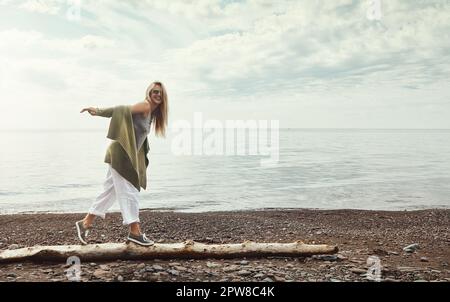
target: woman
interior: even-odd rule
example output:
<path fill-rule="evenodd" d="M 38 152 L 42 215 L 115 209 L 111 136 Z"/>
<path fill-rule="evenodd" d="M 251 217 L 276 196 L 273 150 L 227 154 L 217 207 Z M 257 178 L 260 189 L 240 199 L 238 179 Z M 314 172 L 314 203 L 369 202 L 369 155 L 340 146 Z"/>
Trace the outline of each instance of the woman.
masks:
<path fill-rule="evenodd" d="M 80 113 L 86 111 L 93 116 L 113 117 L 111 123 L 116 119 L 119 111 L 123 114 L 125 121 L 127 114 L 132 117 L 127 120 L 130 125 L 132 121 L 134 135 L 136 144 L 131 144 L 131 151 L 136 157 L 132 158 L 122 155 L 126 154 L 122 147 L 116 147 L 116 151 L 111 151 L 113 143 L 108 150 L 107 157 L 112 153 L 122 153 L 121 157 L 115 156 L 113 165 L 111 160 L 104 160 L 109 163 L 107 178 L 104 184 L 104 192 L 99 195 L 93 203 L 84 219 L 76 222 L 76 226 L 79 239 L 83 244 L 87 244 L 87 237 L 89 232 L 96 217 L 98 216 L 104 219 L 106 212 L 113 204 L 116 198 L 119 202 L 124 225 L 129 225 L 129 231 L 127 240 L 145 246 L 149 246 L 153 244 L 140 229 L 138 194 L 141 186 L 146 189 L 146 169 L 148 162 L 145 154 L 145 162 L 142 156 L 140 159 L 141 170 L 133 170 L 132 165 L 133 159 L 138 162 L 136 154 L 139 149 L 140 156 L 148 151 L 148 147 L 147 136 L 150 131 L 153 120 L 156 136 L 165 136 L 165 130 L 167 125 L 168 107 L 168 100 L 167 93 L 164 86 L 161 82 L 153 82 L 148 88 L 146 92 L 146 97 L 144 101 L 131 106 L 124 106 L 102 109 L 90 107 L 82 109 Z M 139 179 L 130 177 L 128 171 L 139 172 L 135 173 Z M 120 129 L 123 130 L 123 121 L 119 119 Z M 112 115 L 116 111 L 116 118 Z M 130 146 L 126 140 L 125 145 Z M 118 159 L 123 162 L 117 163 Z M 125 136 L 129 138 L 134 136 Z"/>

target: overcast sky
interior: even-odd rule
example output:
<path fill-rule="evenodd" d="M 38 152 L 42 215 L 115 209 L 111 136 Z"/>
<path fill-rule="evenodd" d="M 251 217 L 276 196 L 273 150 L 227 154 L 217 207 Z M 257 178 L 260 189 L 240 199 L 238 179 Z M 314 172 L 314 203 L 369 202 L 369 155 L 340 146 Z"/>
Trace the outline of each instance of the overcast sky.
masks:
<path fill-rule="evenodd" d="M 277 0 L 226 1 L 210 0 L 186 1 L 162 1 L 142 0 L 112 1 L 86 0 L 78 1 L 54 0 L 0 0 L 0 129 L 49 129 L 104 128 L 107 120 L 78 113 L 85 106 L 105 107 L 142 101 L 148 84 L 154 80 L 164 81 L 169 93 L 170 124 L 179 119 L 192 120 L 194 111 L 202 112 L 204 119 L 255 119 L 280 120 L 280 127 L 324 128 L 450 128 L 450 2 L 445 0 L 428 1 L 396 0 L 367 1 Z"/>

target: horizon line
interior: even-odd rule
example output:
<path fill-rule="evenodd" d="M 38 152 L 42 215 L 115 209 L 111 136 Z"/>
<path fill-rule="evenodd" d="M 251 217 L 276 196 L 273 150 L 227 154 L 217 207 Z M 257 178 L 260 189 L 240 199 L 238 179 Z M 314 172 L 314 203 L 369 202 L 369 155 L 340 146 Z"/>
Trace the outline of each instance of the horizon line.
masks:
<path fill-rule="evenodd" d="M 279 127 L 280 130 L 288 130 L 292 129 L 299 130 L 450 130 L 450 128 L 368 128 L 346 127 L 338 127 L 334 128 L 328 127 Z M 17 131 L 107 131 L 108 127 L 104 128 L 62 128 L 58 129 L 52 128 L 37 128 L 33 129 L 27 128 L 20 128 L 0 129 L 0 132 Z M 186 127 L 185 129 L 204 129 L 204 127 Z M 181 129 L 177 128 L 168 127 L 167 130 L 174 129 Z M 248 129 L 248 127 L 244 127 L 244 129 Z M 228 129 L 225 126 L 224 129 Z"/>

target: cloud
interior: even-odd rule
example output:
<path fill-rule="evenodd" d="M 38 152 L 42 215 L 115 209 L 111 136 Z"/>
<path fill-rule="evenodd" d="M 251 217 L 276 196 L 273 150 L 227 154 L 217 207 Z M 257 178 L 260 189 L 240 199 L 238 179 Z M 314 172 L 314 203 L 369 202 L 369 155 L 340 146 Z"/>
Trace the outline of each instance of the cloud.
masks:
<path fill-rule="evenodd" d="M 68 4 L 64 1 L 2 1 L 0 4 L 17 9 L 18 13 L 44 15 L 55 24 L 59 24 L 62 32 L 67 28 L 67 35 L 55 34 L 55 28 L 49 27 L 32 28 L 31 23 L 10 20 L 7 29 L 0 27 L 0 62 L 8 71 L 0 74 L 8 99 L 18 98 L 19 94 L 13 90 L 26 82 L 43 104 L 54 102 L 70 94 L 69 102 L 101 96 L 111 104 L 118 101 L 138 100 L 149 81 L 156 79 L 164 81 L 170 89 L 172 100 L 179 102 L 173 111 L 184 112 L 193 111 L 193 106 L 207 110 L 233 113 L 234 106 L 244 107 L 249 110 L 257 104 L 261 114 L 273 116 L 274 99 L 286 118 L 296 111 L 331 108 L 338 114 L 358 109 L 362 111 L 377 108 L 380 113 L 413 104 L 425 106 L 422 99 L 428 92 L 434 95 L 429 101 L 445 112 L 445 99 L 450 96 L 447 80 L 450 68 L 448 3 L 444 1 L 382 1 L 381 20 L 370 20 L 366 17 L 370 2 L 349 0 L 329 1 L 270 1 L 262 0 L 240 1 L 158 1 L 148 0 L 116 1 L 81 1 L 81 20 L 72 22 L 65 17 Z M 246 110 L 237 110 L 244 115 Z"/>
<path fill-rule="evenodd" d="M 0 53 L 2 57 L 3 72 L 0 78 L 2 85 L 2 102 L 23 101 L 26 96 L 20 92 L 25 86 L 29 96 L 33 94 L 33 101 L 51 106 L 56 102 L 62 102 L 69 103 L 81 99 L 89 99 L 95 94 L 103 93 L 106 98 L 118 101 L 120 87 L 125 87 L 129 85 L 128 80 L 110 69 L 111 61 L 114 56 L 122 56 L 122 50 L 116 46 L 115 41 L 100 36 L 88 35 L 72 39 L 62 39 L 50 38 L 39 32 L 33 31 L 23 31 L 16 29 L 0 31 L 0 40 L 5 42 L 0 45 Z M 105 54 L 109 54 L 109 58 L 100 58 Z"/>
<path fill-rule="evenodd" d="M 27 10 L 32 12 L 36 12 L 46 14 L 55 15 L 59 13 L 61 4 L 62 1 L 54 0 L 48 0 L 44 1 L 40 0 L 29 0 L 19 5 L 19 8 Z"/>
<path fill-rule="evenodd" d="M 223 91 L 227 88 L 238 87 L 239 89 L 251 88 L 251 83 L 256 83 L 255 90 L 262 89 L 269 81 L 278 87 L 285 85 L 289 87 L 296 82 L 303 87 L 313 86 L 324 81 L 335 81 L 340 78 L 343 86 L 350 83 L 356 84 L 374 80 L 383 74 L 393 75 L 396 81 L 408 76 L 404 71 L 421 69 L 423 77 L 415 79 L 417 85 L 441 79 L 445 70 L 437 71 L 436 66 L 449 66 L 449 45 L 442 36 L 447 36 L 450 23 L 445 12 L 431 5 L 419 11 L 412 5 L 387 5 L 383 23 L 374 23 L 365 18 L 367 7 L 363 1 L 337 1 L 319 8 L 300 2 L 282 14 L 272 14 L 254 22 L 252 27 L 243 33 L 238 32 L 199 40 L 186 48 L 169 51 L 170 61 L 180 62 L 185 58 L 189 58 L 186 69 L 197 78 L 207 82 Z M 345 14 L 336 14 L 345 6 Z M 256 92 L 249 89 L 250 94 Z"/>

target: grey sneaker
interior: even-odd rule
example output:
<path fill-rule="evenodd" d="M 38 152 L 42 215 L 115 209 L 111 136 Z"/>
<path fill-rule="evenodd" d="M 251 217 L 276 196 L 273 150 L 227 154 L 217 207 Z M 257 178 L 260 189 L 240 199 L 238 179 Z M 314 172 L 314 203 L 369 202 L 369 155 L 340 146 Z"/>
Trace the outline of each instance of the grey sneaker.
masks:
<path fill-rule="evenodd" d="M 147 238 L 145 234 L 142 234 L 137 236 L 130 233 L 129 232 L 127 239 L 127 241 L 130 241 L 143 246 L 149 246 L 154 245 L 154 241 Z"/>
<path fill-rule="evenodd" d="M 83 220 L 81 220 L 76 222 L 76 226 L 79 240 L 84 244 L 86 245 L 87 243 L 87 239 L 86 239 L 89 233 L 89 228 L 85 228 L 83 224 Z"/>

